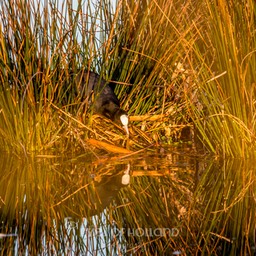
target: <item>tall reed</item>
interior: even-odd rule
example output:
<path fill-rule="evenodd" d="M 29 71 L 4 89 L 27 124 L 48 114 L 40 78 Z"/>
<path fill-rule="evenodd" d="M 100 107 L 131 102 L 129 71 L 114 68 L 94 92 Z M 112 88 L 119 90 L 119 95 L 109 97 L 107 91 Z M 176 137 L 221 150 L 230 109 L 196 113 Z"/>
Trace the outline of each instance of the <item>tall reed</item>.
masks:
<path fill-rule="evenodd" d="M 76 7 L 70 0 L 64 2 L 54 1 L 49 1 L 47 6 L 38 1 L 14 1 L 6 0 L 1 2 L 1 41 L 0 48 L 1 60 L 0 71 L 1 75 L 0 106 L 0 137 L 3 146 L 7 149 L 25 153 L 53 148 L 67 148 L 67 145 L 81 146 L 81 137 L 89 135 L 79 128 L 80 122 L 76 122 L 76 118 L 85 112 L 88 116 L 90 109 L 83 109 L 79 98 L 76 93 L 76 86 L 71 75 L 82 69 L 88 69 L 98 72 L 107 80 L 116 84 L 116 92 L 120 99 L 123 108 L 136 115 L 151 114 L 164 114 L 168 117 L 173 116 L 173 122 L 171 120 L 148 124 L 147 136 L 156 133 L 159 138 L 162 131 L 167 129 L 169 135 L 171 128 L 171 124 L 177 120 L 181 119 L 184 104 L 175 95 L 179 87 L 174 78 L 173 73 L 176 64 L 183 58 L 188 58 L 191 49 L 190 42 L 195 40 L 190 34 L 195 30 L 195 26 L 191 26 L 185 17 L 189 12 L 196 13 L 191 9 L 190 2 L 183 6 L 181 0 L 170 5 L 164 1 L 152 1 L 148 3 L 137 1 L 116 1 L 116 10 L 108 1 L 102 0 L 96 4 L 91 3 L 85 4 L 81 0 Z M 90 118 L 83 119 L 85 129 L 89 132 L 86 125 L 90 123 Z M 179 103 L 172 101 L 175 97 Z M 181 7 L 184 13 L 179 13 Z"/>
<path fill-rule="evenodd" d="M 70 130 L 68 121 L 64 121 L 52 106 L 55 105 L 62 108 L 66 111 L 71 111 L 70 105 L 75 106 L 79 103 L 75 97 L 75 87 L 68 71 L 87 66 L 89 60 L 97 59 L 96 52 L 98 51 L 97 46 L 92 37 L 93 24 L 88 29 L 88 33 L 78 42 L 79 29 L 89 24 L 85 17 L 92 17 L 90 5 L 83 10 L 80 1 L 75 11 L 72 6 L 72 1 L 66 1 L 62 4 L 58 1 L 49 1 L 49 5 L 45 5 L 39 1 L 6 1 L 1 2 L 0 24 L 1 34 L 0 55 L 1 59 L 0 68 L 1 85 L 0 92 L 0 139 L 4 148 L 9 150 L 30 152 L 39 151 L 59 145 L 65 146 L 65 139 L 68 135 Z"/>
<path fill-rule="evenodd" d="M 205 1 L 204 15 L 205 25 L 207 29 L 201 32 L 202 36 L 201 45 L 199 45 L 195 52 L 201 67 L 196 76 L 197 80 L 198 93 L 203 106 L 203 110 L 192 104 L 192 116 L 201 138 L 208 149 L 219 155 L 226 156 L 235 156 L 248 157 L 255 154 L 255 98 L 256 94 L 255 85 L 256 76 L 254 71 L 256 67 L 255 48 L 256 43 L 255 26 L 255 2 L 250 0 L 235 3 L 231 2 Z"/>
<path fill-rule="evenodd" d="M 79 1 L 76 7 L 71 0 L 63 2 L 49 0 L 47 6 L 38 1 L 5 0 L 1 2 L 0 69 L 1 84 L 0 93 L 0 139 L 4 148 L 21 152 L 31 152 L 54 148 L 84 147 L 84 140 L 93 129 L 92 137 L 97 133 L 98 122 L 92 129 L 91 109 L 84 106 L 77 95 L 76 86 L 72 74 L 76 74 L 80 69 L 96 71 L 109 82 L 116 84 L 115 91 L 120 99 L 122 107 L 132 115 L 143 115 L 160 116 L 159 120 L 152 122 L 136 119 L 133 124 L 139 136 L 134 136 L 134 145 L 141 145 L 140 136 L 150 142 L 172 136 L 176 131 L 175 126 L 193 121 L 200 138 L 210 151 L 223 156 L 242 156 L 247 157 L 253 153 L 255 145 L 255 71 L 255 36 L 254 29 L 255 25 L 254 10 L 255 4 L 252 0 L 236 4 L 205 0 L 201 2 L 191 0 L 186 2 L 180 1 L 116 1 L 114 6 L 108 1 L 102 0 L 96 3 Z M 107 137 L 106 127 L 99 132 L 101 138 Z"/>

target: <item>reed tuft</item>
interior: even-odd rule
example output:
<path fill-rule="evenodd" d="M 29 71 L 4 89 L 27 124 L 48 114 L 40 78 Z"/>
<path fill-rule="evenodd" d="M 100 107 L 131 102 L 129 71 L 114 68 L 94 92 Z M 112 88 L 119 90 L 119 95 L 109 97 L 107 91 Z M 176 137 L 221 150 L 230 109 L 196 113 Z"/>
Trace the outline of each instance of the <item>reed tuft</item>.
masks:
<path fill-rule="evenodd" d="M 71 0 L 62 2 L 50 0 L 47 6 L 39 1 L 3 0 L 1 4 L 0 19 L 0 76 L 1 80 L 0 93 L 0 138 L 2 147 L 10 151 L 30 153 L 53 149 L 64 151 L 72 149 L 76 150 L 87 149 L 86 140 L 92 137 L 123 146 L 125 138 L 118 128 L 107 121 L 103 124 L 92 117 L 91 108 L 82 102 L 77 93 L 77 85 L 72 76 L 81 70 L 91 70 L 96 72 L 114 86 L 123 108 L 129 112 L 131 119 L 132 148 L 140 148 L 153 143 L 171 143 L 178 137 L 185 126 L 190 127 L 193 122 L 200 138 L 208 150 L 223 156 L 237 156 L 248 157 L 254 153 L 255 143 L 255 57 L 255 15 L 254 11 L 255 5 L 253 0 L 242 3 L 222 3 L 206 0 L 200 3 L 195 0 L 167 2 L 163 0 L 157 1 L 116 1 L 114 5 L 105 0 L 101 0 L 96 3 L 79 1 L 76 6 Z"/>

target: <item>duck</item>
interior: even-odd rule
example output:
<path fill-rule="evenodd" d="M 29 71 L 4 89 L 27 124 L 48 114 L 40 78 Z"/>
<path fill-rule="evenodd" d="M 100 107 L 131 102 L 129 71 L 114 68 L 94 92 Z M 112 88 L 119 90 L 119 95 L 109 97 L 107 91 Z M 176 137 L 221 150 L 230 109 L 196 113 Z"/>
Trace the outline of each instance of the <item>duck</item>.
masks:
<path fill-rule="evenodd" d="M 107 82 L 107 81 L 103 79 L 100 75 L 94 72 L 90 71 L 83 71 L 79 72 L 76 79 L 79 86 L 79 92 L 82 99 L 86 99 L 93 108 L 93 113 L 95 113 L 105 117 L 109 119 L 117 124 L 122 126 L 128 137 L 129 133 L 128 127 L 129 121 L 128 113 L 120 107 L 120 102 L 117 97 L 113 90 Z"/>

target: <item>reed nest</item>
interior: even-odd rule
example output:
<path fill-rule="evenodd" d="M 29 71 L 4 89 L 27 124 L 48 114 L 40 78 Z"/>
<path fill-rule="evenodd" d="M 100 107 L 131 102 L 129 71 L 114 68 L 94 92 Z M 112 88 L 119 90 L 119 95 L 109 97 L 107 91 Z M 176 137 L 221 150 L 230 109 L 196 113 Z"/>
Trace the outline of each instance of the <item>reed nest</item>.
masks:
<path fill-rule="evenodd" d="M 91 149 L 90 151 L 101 153 L 95 149 L 104 150 L 111 153 L 132 153 L 132 152 L 149 146 L 166 145 L 172 144 L 181 140 L 182 132 L 184 128 L 192 129 L 192 125 L 188 124 L 187 125 L 175 123 L 172 118 L 177 115 L 176 111 L 182 111 L 183 106 L 166 115 L 151 115 L 129 116 L 130 123 L 129 128 L 130 133 L 128 137 L 123 129 L 110 120 L 102 116 L 97 115 L 93 115 L 90 117 L 84 113 L 84 115 L 77 117 L 72 116 L 71 114 L 63 111 L 55 106 L 60 115 L 60 119 L 66 122 L 64 135 L 60 141 L 56 141 L 56 148 L 59 143 L 63 144 L 63 138 L 65 138 L 65 151 L 67 151 L 69 147 L 73 148 L 72 152 Z M 188 140 L 188 136 L 184 139 Z"/>

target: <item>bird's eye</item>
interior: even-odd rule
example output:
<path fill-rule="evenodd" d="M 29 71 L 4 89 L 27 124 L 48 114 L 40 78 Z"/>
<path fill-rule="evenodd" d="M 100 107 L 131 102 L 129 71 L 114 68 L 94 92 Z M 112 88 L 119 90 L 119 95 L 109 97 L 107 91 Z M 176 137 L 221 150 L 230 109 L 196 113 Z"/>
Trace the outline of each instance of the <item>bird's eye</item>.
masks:
<path fill-rule="evenodd" d="M 123 126 L 124 124 L 124 126 L 128 125 L 128 116 L 124 114 L 120 116 L 120 120 Z"/>

